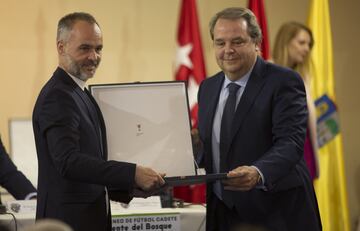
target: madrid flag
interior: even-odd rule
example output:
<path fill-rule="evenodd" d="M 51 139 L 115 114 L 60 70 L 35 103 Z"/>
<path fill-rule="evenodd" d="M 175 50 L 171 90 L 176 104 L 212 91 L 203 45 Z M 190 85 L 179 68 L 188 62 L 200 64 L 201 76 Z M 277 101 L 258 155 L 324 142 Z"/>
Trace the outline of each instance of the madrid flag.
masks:
<path fill-rule="evenodd" d="M 248 4 L 248 8 L 254 13 L 257 19 L 259 25 L 261 29 L 263 37 L 263 40 L 261 45 L 261 49 L 262 57 L 266 60 L 270 58 L 270 51 L 268 35 L 267 24 L 264 2 L 263 0 L 249 0 Z"/>
<path fill-rule="evenodd" d="M 197 102 L 197 94 L 200 82 L 206 77 L 201 38 L 199 30 L 199 25 L 197 16 L 196 1 L 194 0 L 182 0 L 177 39 L 177 48 L 175 64 L 176 80 L 187 81 L 187 86 L 192 125 L 195 129 L 197 126 L 197 113 L 198 109 Z M 190 202 L 199 203 L 205 203 L 205 185 L 197 185 L 199 186 L 187 187 L 178 187 L 174 189 L 174 196 Z"/>

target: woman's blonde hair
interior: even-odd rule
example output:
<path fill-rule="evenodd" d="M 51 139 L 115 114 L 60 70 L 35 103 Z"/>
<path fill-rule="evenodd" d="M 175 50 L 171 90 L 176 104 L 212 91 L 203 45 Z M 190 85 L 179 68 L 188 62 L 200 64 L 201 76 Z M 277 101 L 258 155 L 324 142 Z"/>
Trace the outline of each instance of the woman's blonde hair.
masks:
<path fill-rule="evenodd" d="M 273 50 L 273 57 L 274 63 L 291 68 L 298 72 L 306 82 L 308 75 L 310 64 L 310 54 L 305 58 L 304 62 L 293 67 L 289 66 L 289 55 L 288 46 L 291 40 L 302 30 L 306 31 L 310 36 L 310 51 L 314 44 L 313 36 L 311 30 L 306 26 L 300 23 L 296 22 L 290 22 L 283 24 L 277 33 Z"/>

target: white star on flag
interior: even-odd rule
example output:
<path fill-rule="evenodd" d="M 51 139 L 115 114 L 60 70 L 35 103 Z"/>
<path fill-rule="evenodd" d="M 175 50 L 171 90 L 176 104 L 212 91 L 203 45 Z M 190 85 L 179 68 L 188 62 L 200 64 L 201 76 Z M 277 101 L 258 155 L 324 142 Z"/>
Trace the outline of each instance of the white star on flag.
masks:
<path fill-rule="evenodd" d="M 191 60 L 189 56 L 192 50 L 193 45 L 189 43 L 183 46 L 179 46 L 177 47 L 175 63 L 175 70 L 177 71 L 180 66 L 183 65 L 189 68 L 190 69 L 192 69 L 193 65 Z"/>
<path fill-rule="evenodd" d="M 188 91 L 189 107 L 192 108 L 196 105 L 197 101 L 197 95 L 199 87 L 199 86 L 195 80 L 193 76 L 191 76 L 189 77 L 188 86 Z"/>

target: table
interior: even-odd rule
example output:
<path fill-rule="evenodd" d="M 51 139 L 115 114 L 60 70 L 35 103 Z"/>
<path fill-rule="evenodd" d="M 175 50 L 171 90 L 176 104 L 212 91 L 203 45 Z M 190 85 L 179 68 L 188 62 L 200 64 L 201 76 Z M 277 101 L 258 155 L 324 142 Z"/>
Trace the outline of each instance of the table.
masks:
<path fill-rule="evenodd" d="M 206 210 L 204 206 L 200 205 L 190 205 L 184 208 L 163 208 L 148 210 L 134 210 L 132 209 L 124 211 L 114 211 L 112 215 L 113 215 L 113 221 L 117 216 L 126 217 L 126 216 L 133 217 L 139 214 L 143 215 L 152 214 L 157 214 L 157 216 L 161 216 L 163 213 L 165 217 L 166 214 L 179 214 L 180 218 L 180 230 L 185 231 L 205 231 L 205 216 Z M 35 213 L 34 212 L 30 213 L 14 213 L 15 217 L 16 217 L 18 230 L 20 231 L 30 225 L 34 224 L 35 220 Z M 11 230 L 15 230 L 15 224 L 12 216 L 7 214 L 0 214 L 0 222 L 4 223 L 4 224 L 9 226 Z"/>

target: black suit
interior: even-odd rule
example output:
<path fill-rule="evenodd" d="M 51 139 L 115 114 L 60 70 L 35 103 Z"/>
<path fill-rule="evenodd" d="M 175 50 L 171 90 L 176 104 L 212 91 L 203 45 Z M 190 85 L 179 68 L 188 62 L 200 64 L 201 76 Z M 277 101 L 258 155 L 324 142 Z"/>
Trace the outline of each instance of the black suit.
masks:
<path fill-rule="evenodd" d="M 110 214 L 107 209 L 105 186 L 107 188 L 111 199 L 129 201 L 128 195 L 132 191 L 134 184 L 135 168 L 134 164 L 111 161 L 107 161 L 107 147 L 105 126 L 101 112 L 93 98 L 79 87 L 64 70 L 58 68 L 50 79 L 42 89 L 36 103 L 33 113 L 33 126 L 36 144 L 39 165 L 37 219 L 46 218 L 54 218 L 62 220 L 72 226 L 75 231 L 104 230 L 111 230 L 110 219 Z"/>
<path fill-rule="evenodd" d="M 246 192 L 226 191 L 223 196 L 234 203 L 234 210 L 238 214 L 236 218 L 240 222 L 247 223 L 260 224 L 271 230 L 286 230 L 293 231 L 297 230 L 316 231 L 322 229 L 315 195 L 303 157 L 303 149 L 307 120 L 307 113 L 305 91 L 303 83 L 299 75 L 292 71 L 266 62 L 258 57 L 236 111 L 230 140 L 220 156 L 221 171 L 226 172 L 242 165 L 255 166 L 263 173 L 267 190 L 255 189 Z M 198 95 L 199 113 L 199 128 L 200 136 L 204 144 L 204 152 L 205 168 L 208 173 L 213 173 L 212 152 L 212 137 L 213 121 L 217 106 L 219 96 L 224 80 L 224 73 L 220 72 L 214 76 L 203 81 L 200 87 Z M 210 183 L 207 188 L 207 230 L 211 230 L 215 210 L 213 201 L 216 200 L 212 185 Z"/>
<path fill-rule="evenodd" d="M 29 180 L 25 177 L 23 173 L 18 170 L 7 154 L 2 142 L 0 138 L 0 185 L 6 189 L 13 197 L 19 200 L 24 200 L 27 195 L 31 193 L 36 192 L 36 190 Z"/>

